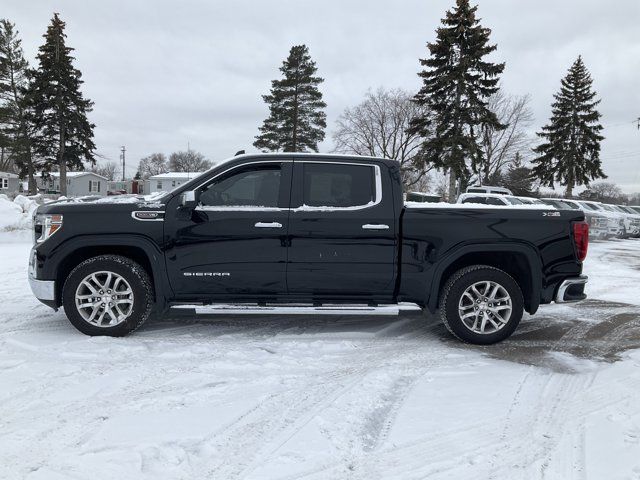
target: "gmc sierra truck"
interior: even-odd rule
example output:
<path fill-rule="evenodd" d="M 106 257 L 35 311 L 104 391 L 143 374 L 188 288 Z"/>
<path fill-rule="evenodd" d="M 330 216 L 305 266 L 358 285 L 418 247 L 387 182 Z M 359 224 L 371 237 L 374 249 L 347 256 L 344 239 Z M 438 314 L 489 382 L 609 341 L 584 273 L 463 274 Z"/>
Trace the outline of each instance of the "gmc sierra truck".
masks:
<path fill-rule="evenodd" d="M 463 341 L 486 345 L 505 339 L 516 329 L 524 311 L 534 315 L 541 303 L 578 301 L 586 298 L 582 265 L 588 248 L 588 228 L 582 211 L 523 208 L 430 204 L 404 205 L 399 163 L 386 159 L 316 154 L 258 154 L 237 156 L 164 194 L 153 197 L 117 197 L 56 202 L 39 207 L 34 218 L 34 242 L 29 265 L 29 282 L 37 299 L 55 309 L 62 306 L 70 322 L 85 335 L 124 336 L 142 325 L 144 321 L 180 304 L 357 304 L 374 305 L 412 302 L 435 314 L 438 310 L 449 331 Z"/>

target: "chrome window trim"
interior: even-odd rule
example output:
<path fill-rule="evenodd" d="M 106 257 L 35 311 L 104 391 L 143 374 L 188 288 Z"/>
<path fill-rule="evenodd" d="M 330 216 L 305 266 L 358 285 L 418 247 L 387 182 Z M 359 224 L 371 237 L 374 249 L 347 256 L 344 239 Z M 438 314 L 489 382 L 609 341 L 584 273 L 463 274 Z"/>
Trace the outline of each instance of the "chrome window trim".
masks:
<path fill-rule="evenodd" d="M 303 205 L 290 210 L 293 212 L 310 212 L 353 211 L 357 211 L 374 207 L 381 203 L 382 199 L 382 182 L 380 166 L 375 164 L 356 162 L 339 162 L 338 165 L 350 165 L 370 167 L 374 169 L 375 187 L 375 198 L 374 202 L 362 205 L 357 205 L 345 207 L 319 206 L 311 206 Z M 315 161 L 308 160 L 303 160 L 298 163 L 332 164 L 334 164 L 338 162 Z"/>
<path fill-rule="evenodd" d="M 382 199 L 382 179 L 380 166 L 375 164 L 359 162 L 331 162 L 320 160 L 298 160 L 292 159 L 266 160 L 257 160 L 236 165 L 221 172 L 191 189 L 195 191 L 211 183 L 221 176 L 236 169 L 249 165 L 261 164 L 286 163 L 310 163 L 350 165 L 364 166 L 374 168 L 376 196 L 374 202 L 370 204 L 346 207 L 320 207 L 304 206 L 293 208 L 241 206 L 209 206 L 199 205 L 195 207 L 195 210 L 208 212 L 217 211 L 247 211 L 276 212 L 289 211 L 293 212 L 332 211 L 355 211 L 374 207 L 381 203 Z"/>

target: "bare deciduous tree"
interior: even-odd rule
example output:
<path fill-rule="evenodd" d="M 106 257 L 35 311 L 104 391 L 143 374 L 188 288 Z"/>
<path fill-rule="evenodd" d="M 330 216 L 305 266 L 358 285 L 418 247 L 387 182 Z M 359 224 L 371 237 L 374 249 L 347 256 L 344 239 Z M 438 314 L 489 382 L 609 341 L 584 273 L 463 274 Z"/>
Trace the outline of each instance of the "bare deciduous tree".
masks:
<path fill-rule="evenodd" d="M 170 171 L 179 172 L 201 172 L 211 168 L 212 164 L 209 160 L 206 159 L 204 155 L 199 152 L 191 150 L 181 151 L 172 153 L 169 158 L 169 167 Z"/>
<path fill-rule="evenodd" d="M 627 201 L 627 197 L 623 193 L 620 187 L 614 183 L 603 181 L 597 181 L 589 185 L 586 190 L 580 193 L 579 197 L 590 200 L 598 201 L 606 203 L 623 203 Z"/>
<path fill-rule="evenodd" d="M 111 181 L 116 180 L 117 176 L 120 171 L 118 163 L 111 161 L 102 163 L 98 163 L 89 170 L 93 172 L 106 178 Z"/>
<path fill-rule="evenodd" d="M 154 153 L 141 159 L 139 163 L 138 172 L 143 179 L 146 179 L 152 176 L 168 172 L 169 168 L 166 156 L 162 153 Z"/>
<path fill-rule="evenodd" d="M 481 137 L 483 155 L 479 167 L 478 175 L 481 183 L 487 184 L 513 162 L 517 153 L 528 153 L 532 144 L 532 140 L 528 130 L 533 122 L 533 114 L 529 106 L 530 100 L 529 94 L 520 96 L 507 94 L 500 90 L 489 98 L 488 109 L 495 113 L 500 123 L 507 126 L 505 129 L 496 129 L 486 125 L 482 130 Z"/>
<path fill-rule="evenodd" d="M 432 168 L 420 155 L 420 137 L 416 134 L 407 133 L 409 122 L 417 116 L 424 116 L 423 108 L 412 101 L 412 94 L 400 89 L 388 90 L 379 87 L 375 92 L 369 91 L 361 103 L 353 107 L 346 108 L 337 121 L 337 128 L 333 135 L 335 146 L 334 151 L 340 153 L 382 157 L 397 160 L 401 166 L 404 185 L 413 186 L 423 183 L 423 178 Z"/>

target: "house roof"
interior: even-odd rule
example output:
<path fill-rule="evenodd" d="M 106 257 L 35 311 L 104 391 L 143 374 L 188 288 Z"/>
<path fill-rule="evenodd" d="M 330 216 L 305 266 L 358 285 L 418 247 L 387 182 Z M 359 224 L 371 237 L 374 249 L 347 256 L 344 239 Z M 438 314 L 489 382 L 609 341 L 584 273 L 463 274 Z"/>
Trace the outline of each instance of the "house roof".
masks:
<path fill-rule="evenodd" d="M 86 175 L 93 175 L 101 178 L 105 180 L 107 180 L 107 178 L 96 173 L 88 171 L 77 171 L 73 172 L 67 172 L 66 174 L 67 178 L 71 178 L 78 177 Z M 59 172 L 52 172 L 49 174 L 53 177 L 57 177 L 61 176 Z"/>
<path fill-rule="evenodd" d="M 1 172 L 0 170 L 0 177 L 7 178 L 19 178 L 17 174 L 12 173 L 8 172 Z"/>
<path fill-rule="evenodd" d="M 196 177 L 200 175 L 205 172 L 168 172 L 148 177 L 150 180 L 179 179 L 191 179 Z"/>

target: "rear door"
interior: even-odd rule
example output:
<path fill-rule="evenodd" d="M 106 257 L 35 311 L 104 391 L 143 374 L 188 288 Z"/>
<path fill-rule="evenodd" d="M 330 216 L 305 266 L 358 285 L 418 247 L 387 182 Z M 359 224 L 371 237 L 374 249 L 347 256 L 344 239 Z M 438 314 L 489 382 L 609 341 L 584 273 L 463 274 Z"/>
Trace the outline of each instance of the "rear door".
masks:
<path fill-rule="evenodd" d="M 391 192 L 392 186 L 387 169 L 372 163 L 324 161 L 308 161 L 298 157 L 294 164 L 291 211 L 289 219 L 289 229 L 290 245 L 288 254 L 287 281 L 289 293 L 305 297 L 361 297 L 392 294 L 395 279 L 396 239 L 398 235 Z M 383 192 L 388 192 L 388 197 L 383 197 Z"/>

